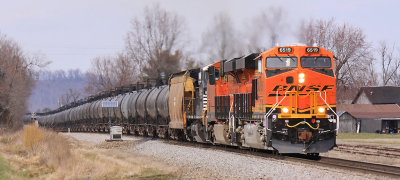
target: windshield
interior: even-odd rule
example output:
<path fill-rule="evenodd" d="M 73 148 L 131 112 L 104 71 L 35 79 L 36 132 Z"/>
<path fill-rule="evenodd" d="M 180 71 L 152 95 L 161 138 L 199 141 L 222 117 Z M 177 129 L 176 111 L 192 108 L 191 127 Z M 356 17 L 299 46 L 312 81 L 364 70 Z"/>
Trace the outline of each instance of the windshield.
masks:
<path fill-rule="evenodd" d="M 301 66 L 304 68 L 330 68 L 331 66 L 331 59 L 328 57 L 319 57 L 315 56 L 313 57 L 301 57 Z"/>
<path fill-rule="evenodd" d="M 297 61 L 298 61 L 297 57 L 267 57 L 266 62 L 266 67 L 269 68 L 293 68 L 297 67 Z"/>

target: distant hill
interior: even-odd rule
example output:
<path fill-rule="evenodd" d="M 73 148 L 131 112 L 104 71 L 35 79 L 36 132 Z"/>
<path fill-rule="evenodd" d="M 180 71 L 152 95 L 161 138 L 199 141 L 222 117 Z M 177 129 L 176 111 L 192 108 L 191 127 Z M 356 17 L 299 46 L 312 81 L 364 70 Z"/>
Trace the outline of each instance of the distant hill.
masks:
<path fill-rule="evenodd" d="M 61 70 L 53 71 L 40 71 L 35 86 L 29 99 L 28 108 L 31 112 L 42 112 L 42 110 L 46 108 L 55 109 L 59 106 L 61 96 L 67 93 L 69 89 L 80 92 L 80 98 L 86 97 L 87 95 L 83 89 L 87 86 L 86 75 L 78 69 L 75 70 L 71 70 L 65 71 Z"/>

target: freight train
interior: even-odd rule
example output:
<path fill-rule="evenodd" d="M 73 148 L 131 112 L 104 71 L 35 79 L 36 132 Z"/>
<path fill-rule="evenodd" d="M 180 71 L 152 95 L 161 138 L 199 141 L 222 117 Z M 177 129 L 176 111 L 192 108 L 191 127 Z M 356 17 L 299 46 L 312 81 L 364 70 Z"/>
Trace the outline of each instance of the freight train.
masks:
<path fill-rule="evenodd" d="M 296 153 L 314 155 L 328 151 L 336 145 L 336 136 L 339 126 L 339 120 L 335 111 L 336 103 L 336 80 L 333 64 L 334 57 L 332 53 L 320 47 L 298 46 L 285 46 L 273 48 L 262 53 L 254 53 L 244 56 L 227 60 L 222 60 L 204 67 L 182 71 L 171 75 L 166 83 L 150 86 L 143 84 L 133 85 L 126 90 L 122 88 L 93 96 L 72 104 L 67 105 L 38 117 L 40 125 L 60 131 L 107 132 L 108 128 L 113 125 L 122 126 L 125 133 L 198 142 L 258 149 L 269 149 L 279 153 Z M 102 101 L 118 101 L 118 108 L 102 108 Z"/>

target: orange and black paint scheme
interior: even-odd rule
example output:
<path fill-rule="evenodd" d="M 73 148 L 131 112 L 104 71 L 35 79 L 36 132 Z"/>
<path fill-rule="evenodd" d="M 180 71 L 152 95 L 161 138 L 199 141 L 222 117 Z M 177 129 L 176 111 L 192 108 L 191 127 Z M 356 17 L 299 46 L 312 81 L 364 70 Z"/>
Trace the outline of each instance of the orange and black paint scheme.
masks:
<path fill-rule="evenodd" d="M 259 54 L 255 54 L 226 61 L 221 61 L 208 66 L 209 77 L 207 87 L 207 123 L 213 123 L 213 134 L 211 138 L 217 143 L 243 146 L 266 149 L 272 148 L 280 153 L 305 153 L 314 155 L 322 152 L 326 152 L 335 146 L 338 119 L 335 111 L 336 103 L 336 80 L 333 61 L 334 57 L 332 53 L 320 47 L 298 46 L 287 46 L 283 47 L 276 47 Z"/>
<path fill-rule="evenodd" d="M 147 81 L 146 86 L 139 83 L 125 90 L 125 86 L 118 90 L 101 93 L 67 105 L 47 113 L 38 116 L 39 125 L 60 131 L 109 132 L 109 127 L 117 125 L 123 127 L 123 132 L 137 135 L 158 137 L 242 147 L 258 149 L 268 149 L 281 153 L 300 153 L 315 156 L 322 152 L 326 152 L 335 146 L 336 136 L 339 126 L 337 115 L 335 111 L 336 103 L 336 80 L 333 67 L 333 54 L 321 47 L 297 46 L 276 47 L 262 53 L 256 53 L 228 60 L 223 60 L 202 68 L 187 70 L 173 74 L 169 77 L 168 85 L 163 84 L 151 86 Z M 106 111 L 102 110 L 102 102 L 111 100 L 116 101 L 122 106 Z"/>

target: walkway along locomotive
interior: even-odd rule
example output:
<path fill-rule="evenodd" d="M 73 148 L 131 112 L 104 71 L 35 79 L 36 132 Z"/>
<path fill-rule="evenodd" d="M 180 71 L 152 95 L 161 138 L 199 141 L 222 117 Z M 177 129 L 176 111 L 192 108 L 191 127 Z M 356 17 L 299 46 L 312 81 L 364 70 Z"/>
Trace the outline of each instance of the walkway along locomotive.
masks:
<path fill-rule="evenodd" d="M 93 96 L 79 102 L 62 107 L 38 118 L 41 125 L 60 131 L 65 131 L 69 128 L 74 131 L 107 132 L 111 118 L 111 125 L 118 125 L 123 126 L 125 132 L 145 136 L 155 136 L 163 138 L 181 139 L 200 142 L 263 149 L 272 149 L 282 153 L 298 153 L 317 154 L 332 149 L 335 145 L 339 119 L 335 112 L 336 102 L 336 80 L 333 67 L 333 54 L 321 47 L 295 46 L 276 47 L 262 53 L 254 53 L 249 55 L 228 60 L 223 60 L 202 68 L 188 70 L 171 75 L 167 85 L 144 88 L 138 84 L 126 91 L 115 91 Z M 100 108 L 103 100 L 113 100 L 119 102 L 119 108 L 113 109 Z"/>

